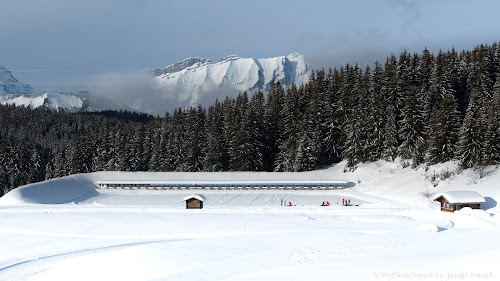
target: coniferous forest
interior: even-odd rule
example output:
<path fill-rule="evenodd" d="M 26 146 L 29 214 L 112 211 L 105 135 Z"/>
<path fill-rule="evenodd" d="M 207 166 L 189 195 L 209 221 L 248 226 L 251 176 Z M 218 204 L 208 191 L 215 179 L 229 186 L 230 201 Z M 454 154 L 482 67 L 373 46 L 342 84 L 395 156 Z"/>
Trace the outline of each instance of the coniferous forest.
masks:
<path fill-rule="evenodd" d="M 420 54 L 403 52 L 398 56 L 390 55 L 383 64 L 378 62 L 364 69 L 355 64 L 333 69 L 314 71 L 307 85 L 293 86 L 286 90 L 278 83 L 273 84 L 268 93 L 241 93 L 237 98 L 218 101 L 207 108 L 201 107 L 178 109 L 161 117 L 129 112 L 69 113 L 0 105 L 0 196 L 20 185 L 73 174 L 100 171 L 305 171 L 346 160 L 348 169 L 354 169 L 357 163 L 385 160 L 392 161 L 397 157 L 412 167 L 455 160 L 464 168 L 498 164 L 500 160 L 500 44 L 477 46 L 474 50 L 458 52 L 454 50 L 432 54 L 426 49 Z"/>

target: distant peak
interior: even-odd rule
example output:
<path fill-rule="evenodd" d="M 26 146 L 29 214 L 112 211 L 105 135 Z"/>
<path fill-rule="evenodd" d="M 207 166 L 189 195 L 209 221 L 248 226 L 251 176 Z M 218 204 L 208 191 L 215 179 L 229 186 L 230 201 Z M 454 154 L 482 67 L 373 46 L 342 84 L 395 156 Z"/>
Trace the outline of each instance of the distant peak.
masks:
<path fill-rule="evenodd" d="M 302 53 L 298 52 L 294 52 L 290 54 L 286 57 L 305 57 Z"/>
<path fill-rule="evenodd" d="M 220 60 L 221 62 L 231 60 L 235 60 L 241 58 L 239 57 L 235 54 L 233 54 L 225 57 L 224 57 Z"/>
<path fill-rule="evenodd" d="M 4 67 L 0 65 L 0 94 L 12 94 L 25 93 L 29 93 L 33 92 L 33 90 L 31 86 L 27 84 L 22 83 L 17 80 L 9 70 Z"/>

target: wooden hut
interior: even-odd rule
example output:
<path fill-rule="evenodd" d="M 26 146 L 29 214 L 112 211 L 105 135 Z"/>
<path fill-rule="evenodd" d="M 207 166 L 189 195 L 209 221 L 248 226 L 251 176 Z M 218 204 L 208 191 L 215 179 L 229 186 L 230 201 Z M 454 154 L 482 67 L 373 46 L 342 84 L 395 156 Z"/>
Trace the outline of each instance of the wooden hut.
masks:
<path fill-rule="evenodd" d="M 199 195 L 191 195 L 187 196 L 182 200 L 186 202 L 186 209 L 202 209 L 203 207 L 203 203 L 205 199 L 203 196 Z"/>
<path fill-rule="evenodd" d="M 465 207 L 469 207 L 473 209 L 480 209 L 480 204 L 485 203 L 485 199 L 481 195 L 474 191 L 450 191 L 448 192 L 444 192 L 439 194 L 434 197 L 434 201 L 437 201 L 441 203 L 441 211 L 449 212 L 453 212 L 461 209 Z"/>

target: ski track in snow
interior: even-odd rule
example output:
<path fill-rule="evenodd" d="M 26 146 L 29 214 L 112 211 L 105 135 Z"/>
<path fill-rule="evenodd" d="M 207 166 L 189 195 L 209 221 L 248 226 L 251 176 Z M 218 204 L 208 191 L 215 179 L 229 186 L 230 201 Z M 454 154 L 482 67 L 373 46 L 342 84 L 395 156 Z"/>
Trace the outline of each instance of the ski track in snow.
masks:
<path fill-rule="evenodd" d="M 17 270 L 18 267 L 26 266 L 31 263 L 49 263 L 54 261 L 87 254 L 96 253 L 124 248 L 139 246 L 143 245 L 173 242 L 181 241 L 194 240 L 189 238 L 185 238 L 183 239 L 173 239 L 154 241 L 135 242 L 92 248 L 59 253 L 51 255 L 38 257 L 25 260 L 9 265 L 0 268 L 0 273 L 4 273 L 7 271 L 15 269 Z M 4 280 L 19 280 L 20 277 L 32 274 L 34 272 L 26 272 L 22 270 L 20 275 L 18 274 L 11 276 Z M 39 269 L 41 265 L 38 265 L 37 269 Z"/>
<path fill-rule="evenodd" d="M 226 205 L 230 202 L 231 202 L 238 197 L 242 195 L 241 193 L 239 194 L 237 194 L 232 197 L 227 201 L 223 203 L 221 203 L 221 206 L 225 206 Z"/>
<path fill-rule="evenodd" d="M 250 206 L 260 198 L 263 194 L 260 194 L 250 202 L 246 205 L 249 206 Z"/>
<path fill-rule="evenodd" d="M 293 233 L 322 232 L 325 230 L 311 229 L 303 229 L 299 230 L 289 229 L 290 230 L 272 231 L 259 231 L 248 233 L 244 232 L 226 233 L 212 233 L 191 235 L 183 238 L 174 238 L 149 241 L 125 243 L 63 252 L 49 255 L 26 259 L 0 268 L 0 274 L 4 276 L 5 280 L 20 280 L 27 276 L 35 274 L 46 269 L 47 266 L 61 260 L 72 258 L 80 256 L 96 254 L 104 252 L 147 245 L 197 240 L 198 239 L 207 239 L 224 237 L 248 235 L 253 236 L 265 236 L 273 234 L 289 234 Z M 183 270 L 182 272 L 198 269 L 212 265 L 218 264 L 222 264 L 229 261 L 239 260 L 251 256 L 257 256 L 266 253 L 276 252 L 281 249 L 273 249 L 262 251 L 254 252 L 220 260 L 210 262 Z M 338 230 L 328 230 L 328 232 L 337 233 L 352 233 L 375 234 L 383 234 L 387 231 L 369 230 Z M 315 262 L 304 253 L 294 253 L 287 256 L 288 258 L 302 264 L 304 261 Z M 50 235 L 50 233 L 28 233 L 31 234 L 46 235 Z M 55 234 L 53 236 L 65 236 Z M 361 248 L 358 250 L 365 250 Z"/>

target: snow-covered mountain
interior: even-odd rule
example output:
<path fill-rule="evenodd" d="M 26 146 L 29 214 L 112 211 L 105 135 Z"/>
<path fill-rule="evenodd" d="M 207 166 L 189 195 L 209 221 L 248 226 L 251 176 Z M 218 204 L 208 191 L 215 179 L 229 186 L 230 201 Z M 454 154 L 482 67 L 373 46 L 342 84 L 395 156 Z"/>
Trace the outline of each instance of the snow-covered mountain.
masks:
<path fill-rule="evenodd" d="M 193 105 L 211 100 L 215 97 L 223 98 L 227 95 L 234 96 L 240 92 L 247 91 L 267 90 L 273 81 L 279 81 L 283 86 L 288 87 L 295 83 L 299 85 L 308 82 L 311 72 L 311 67 L 305 56 L 299 53 L 293 53 L 287 56 L 257 59 L 249 58 L 243 58 L 233 55 L 223 58 L 220 62 L 214 63 L 207 59 L 191 58 L 171 65 L 163 69 L 156 69 L 151 71 L 156 75 L 155 79 L 163 97 L 167 97 L 182 106 Z"/>
<path fill-rule="evenodd" d="M 26 94 L 28 93 L 32 93 L 33 91 L 32 87 L 30 85 L 19 82 L 12 74 L 11 71 L 0 65 L 0 94 L 15 94 L 22 93 Z"/>
<path fill-rule="evenodd" d="M 35 93 L 32 87 L 28 84 L 23 83 L 13 76 L 13 74 L 9 70 L 2 66 L 0 66 L 0 104 L 5 104 L 35 108 L 40 108 L 65 111 L 80 111 L 85 108 L 84 104 L 85 98 L 74 94 L 54 93 L 49 93 L 45 92 L 41 93 Z"/>
<path fill-rule="evenodd" d="M 49 109 L 59 111 L 68 111 L 75 112 L 80 111 L 84 109 L 84 98 L 73 95 L 58 93 L 43 93 L 39 94 L 28 95 L 22 94 L 8 94 L 0 95 L 0 104 L 5 104 L 28 107 L 33 108 L 31 109 L 38 108 Z"/>

